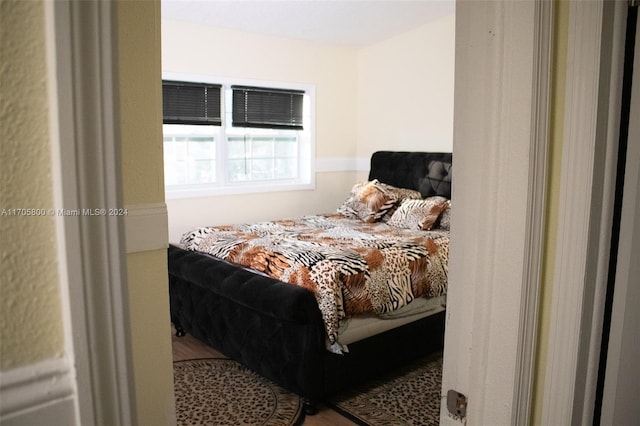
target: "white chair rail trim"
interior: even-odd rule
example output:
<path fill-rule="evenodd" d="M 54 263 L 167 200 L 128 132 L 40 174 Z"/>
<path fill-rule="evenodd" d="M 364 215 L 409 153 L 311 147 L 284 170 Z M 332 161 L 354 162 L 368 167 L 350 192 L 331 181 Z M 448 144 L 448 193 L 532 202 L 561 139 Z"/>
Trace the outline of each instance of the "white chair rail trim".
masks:
<path fill-rule="evenodd" d="M 167 208 L 165 203 L 151 203 L 126 206 L 124 218 L 125 229 L 126 249 L 127 253 L 131 253 L 168 248 L 168 217 Z"/>

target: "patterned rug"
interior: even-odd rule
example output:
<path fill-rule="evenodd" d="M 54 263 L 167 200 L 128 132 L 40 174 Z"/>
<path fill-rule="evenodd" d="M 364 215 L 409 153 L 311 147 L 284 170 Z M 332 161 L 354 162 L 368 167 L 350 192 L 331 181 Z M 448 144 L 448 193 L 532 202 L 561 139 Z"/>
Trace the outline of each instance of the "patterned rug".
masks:
<path fill-rule="evenodd" d="M 254 425 L 287 426 L 300 424 L 304 417 L 302 403 L 298 396 L 285 390 L 256 374 L 235 361 L 222 358 L 212 358 L 173 362 L 177 421 L 178 425 Z"/>
<path fill-rule="evenodd" d="M 372 426 L 429 425 L 438 425 L 441 397 L 442 353 L 438 353 L 419 360 L 398 371 L 350 390 L 332 399 L 330 403 L 335 409 L 358 424 Z"/>

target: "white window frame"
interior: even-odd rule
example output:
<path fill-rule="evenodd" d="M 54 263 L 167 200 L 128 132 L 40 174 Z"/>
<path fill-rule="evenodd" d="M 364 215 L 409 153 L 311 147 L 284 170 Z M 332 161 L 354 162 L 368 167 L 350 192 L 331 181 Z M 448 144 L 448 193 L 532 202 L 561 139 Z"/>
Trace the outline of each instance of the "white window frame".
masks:
<path fill-rule="evenodd" d="M 179 131 L 174 132 L 170 131 L 167 134 L 167 125 L 170 128 L 179 128 L 180 124 L 167 124 L 163 126 L 163 147 L 166 153 L 167 148 L 165 139 L 168 137 L 175 138 L 180 138 L 185 137 L 190 138 L 194 137 L 197 138 L 210 137 L 215 147 L 215 156 L 212 160 L 216 162 L 216 174 L 215 179 L 218 183 L 220 180 L 220 172 L 217 167 L 219 151 L 218 146 L 221 140 L 221 132 L 219 126 L 193 125 L 183 125 L 189 127 L 192 132 L 186 131 L 184 134 Z M 179 188 L 184 187 L 188 188 L 195 185 L 205 185 L 202 183 L 184 183 L 182 184 L 172 184 L 171 188 Z M 193 161 L 189 161 L 190 157 L 187 157 L 185 167 L 187 171 L 192 166 Z M 165 167 L 165 187 L 169 179 L 168 179 Z M 209 133 L 206 128 L 212 128 L 216 129 Z M 186 150 L 189 151 L 189 146 L 185 146 Z M 164 162 L 166 167 L 167 162 L 165 157 Z M 199 158 L 200 162 L 205 159 Z"/>
<path fill-rule="evenodd" d="M 305 190 L 315 189 L 315 86 L 311 84 L 290 83 L 259 80 L 225 78 L 199 74 L 163 72 L 162 76 L 163 80 L 167 80 L 221 84 L 222 107 L 221 111 L 222 121 L 219 132 L 216 132 L 217 182 L 212 184 L 192 184 L 165 186 L 165 193 L 166 199 L 194 198 L 211 196 L 265 192 Z M 226 167 L 221 167 L 226 160 L 227 156 L 226 140 L 233 132 L 227 133 L 227 128 L 231 129 L 231 115 L 229 111 L 230 100 L 229 95 L 231 85 L 254 86 L 280 89 L 301 90 L 305 92 L 305 119 L 304 140 L 299 143 L 299 165 L 300 177 L 297 181 L 285 180 L 267 180 L 263 182 L 228 182 L 225 177 Z M 265 129 L 265 133 L 277 133 L 277 130 Z M 260 131 L 257 129 L 250 129 L 251 133 Z"/>

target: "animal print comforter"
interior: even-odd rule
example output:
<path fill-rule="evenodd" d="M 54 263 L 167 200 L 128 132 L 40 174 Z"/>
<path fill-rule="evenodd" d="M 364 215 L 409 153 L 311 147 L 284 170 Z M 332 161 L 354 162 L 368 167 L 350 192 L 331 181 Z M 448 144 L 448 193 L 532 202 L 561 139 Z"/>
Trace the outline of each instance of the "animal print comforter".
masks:
<path fill-rule="evenodd" d="M 288 283 L 303 286 L 314 293 L 322 313 L 330 345 L 336 344 L 340 319 L 360 314 L 381 314 L 403 307 L 417 297 L 435 297 L 446 293 L 447 284 L 449 232 L 442 230 L 420 231 L 397 228 L 380 222 L 369 223 L 335 214 L 327 214 L 252 224 L 206 227 L 199 228 L 182 236 L 181 245 L 186 250 L 203 252 L 236 264 L 242 265 Z"/>

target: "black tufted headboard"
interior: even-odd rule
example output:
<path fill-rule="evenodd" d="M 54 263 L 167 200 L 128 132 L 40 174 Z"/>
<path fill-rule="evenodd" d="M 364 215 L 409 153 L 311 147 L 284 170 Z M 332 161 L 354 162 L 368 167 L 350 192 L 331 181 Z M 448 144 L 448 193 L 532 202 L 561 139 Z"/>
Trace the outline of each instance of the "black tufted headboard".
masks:
<path fill-rule="evenodd" d="M 371 158 L 371 167 L 369 175 L 369 180 L 377 179 L 382 182 L 398 187 L 419 190 L 424 197 L 439 195 L 451 199 L 452 153 L 407 152 L 397 151 L 376 151 Z"/>

